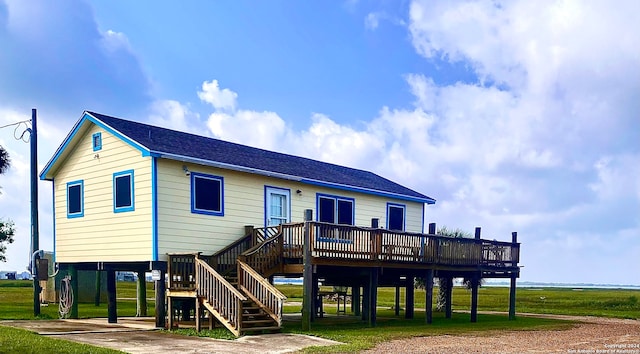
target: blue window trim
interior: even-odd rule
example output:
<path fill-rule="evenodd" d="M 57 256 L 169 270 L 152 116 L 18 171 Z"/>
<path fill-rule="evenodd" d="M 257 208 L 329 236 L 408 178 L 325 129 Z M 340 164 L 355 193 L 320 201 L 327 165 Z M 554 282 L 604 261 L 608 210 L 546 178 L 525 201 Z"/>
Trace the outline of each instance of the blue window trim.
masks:
<path fill-rule="evenodd" d="M 268 196 L 267 194 L 269 189 L 278 190 L 285 192 L 288 196 L 288 206 L 289 210 L 287 222 L 291 222 L 291 195 L 291 190 L 287 188 L 279 187 L 275 186 L 265 185 L 264 188 L 264 228 L 268 227 L 268 218 L 269 214 L 268 207 Z"/>
<path fill-rule="evenodd" d="M 102 139 L 101 132 L 97 132 L 92 135 L 92 140 L 93 152 L 98 151 L 102 149 Z M 97 139 L 97 144 L 96 141 L 96 137 Z"/>
<path fill-rule="evenodd" d="M 113 173 L 113 203 L 114 213 L 129 212 L 135 210 L 135 192 L 134 185 L 135 187 L 134 178 L 134 170 L 128 170 L 124 171 Z M 127 176 L 128 174 L 130 177 L 130 184 L 131 204 L 130 206 L 116 207 L 116 178 L 123 176 Z"/>
<path fill-rule="evenodd" d="M 388 202 L 386 208 L 386 226 L 387 230 L 391 230 L 389 225 L 390 223 L 390 217 L 389 219 L 390 213 L 390 209 L 391 207 L 402 208 L 403 210 L 403 221 L 402 230 L 393 230 L 396 231 L 406 231 L 406 205 L 404 204 L 394 203 Z"/>
<path fill-rule="evenodd" d="M 191 211 L 192 213 L 208 215 L 219 216 L 224 216 L 224 177 L 207 174 L 191 172 L 191 179 L 190 177 L 191 185 Z M 196 208 L 195 203 L 196 199 L 195 188 L 195 178 L 204 178 L 214 180 L 218 180 L 220 183 L 220 211 L 214 211 L 199 209 Z"/>
<path fill-rule="evenodd" d="M 71 181 L 66 184 L 66 202 L 67 218 L 78 218 L 84 216 L 84 184 L 83 180 L 78 180 L 76 181 Z M 69 188 L 76 185 L 80 185 L 80 212 L 76 213 L 69 213 Z"/>
<path fill-rule="evenodd" d="M 321 193 L 316 193 L 316 221 L 320 221 L 319 217 L 320 211 L 320 198 L 332 199 L 335 200 L 335 208 L 336 206 L 335 214 L 336 220 L 338 217 L 338 201 L 348 201 L 352 203 L 352 222 L 351 226 L 355 225 L 355 198 L 341 196 Z M 325 242 L 348 243 L 353 243 L 353 240 L 331 238 L 316 236 L 317 241 Z"/>

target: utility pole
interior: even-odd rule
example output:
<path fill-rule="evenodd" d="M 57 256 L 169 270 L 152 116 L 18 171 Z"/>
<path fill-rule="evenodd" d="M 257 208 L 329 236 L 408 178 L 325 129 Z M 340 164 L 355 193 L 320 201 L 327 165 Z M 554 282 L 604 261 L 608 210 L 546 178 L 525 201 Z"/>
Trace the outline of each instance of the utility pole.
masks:
<path fill-rule="evenodd" d="M 31 246 L 32 244 L 30 261 L 36 259 L 35 253 L 39 250 L 39 236 L 38 213 L 38 176 L 37 172 L 38 168 L 37 161 L 37 111 L 34 107 L 32 111 L 30 138 L 30 171 L 31 193 Z M 40 300 L 39 296 L 41 291 L 38 278 L 36 262 L 32 262 L 31 267 L 33 279 L 33 302 L 34 316 L 40 316 Z"/>

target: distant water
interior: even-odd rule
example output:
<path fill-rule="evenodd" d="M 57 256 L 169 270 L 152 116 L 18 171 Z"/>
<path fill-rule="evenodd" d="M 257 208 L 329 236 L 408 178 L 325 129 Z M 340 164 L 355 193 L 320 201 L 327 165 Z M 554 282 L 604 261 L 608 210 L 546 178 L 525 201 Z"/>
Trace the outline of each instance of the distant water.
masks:
<path fill-rule="evenodd" d="M 557 283 L 531 282 L 524 281 L 515 283 L 518 288 L 560 288 L 583 289 L 617 289 L 640 290 L 640 285 L 636 285 L 602 284 L 569 283 Z M 276 284 L 280 284 L 303 285 L 303 278 L 280 278 L 276 277 L 273 282 Z M 491 287 L 507 287 L 511 284 L 507 281 L 488 281 L 482 285 L 484 286 Z M 460 285 L 458 282 L 456 285 Z"/>

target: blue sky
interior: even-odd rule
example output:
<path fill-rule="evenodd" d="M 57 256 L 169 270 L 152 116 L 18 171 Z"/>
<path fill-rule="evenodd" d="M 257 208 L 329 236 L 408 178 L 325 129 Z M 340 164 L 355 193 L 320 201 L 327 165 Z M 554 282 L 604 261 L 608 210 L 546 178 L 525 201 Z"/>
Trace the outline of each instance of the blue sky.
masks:
<path fill-rule="evenodd" d="M 426 222 L 469 230 L 481 225 L 484 238 L 509 240 L 511 231 L 518 231 L 522 247 L 523 280 L 536 281 L 640 284 L 640 107 L 640 25 L 636 18 L 640 2 L 619 0 L 614 7 L 605 1 L 304 1 L 195 1 L 178 3 L 166 1 L 30 1 L 0 0 L 0 126 L 29 118 L 31 107 L 39 109 L 39 164 L 44 165 L 85 109 L 372 171 L 431 196 L 439 202 L 427 208 Z M 13 127 L 0 130 L 0 144 L 12 154 L 13 168 L 0 178 L 0 217 L 14 219 L 18 228 L 16 242 L 8 247 L 8 260 L 0 269 L 25 269 L 29 245 L 28 144 L 15 140 Z M 41 246 L 52 249 L 51 185 L 40 182 Z"/>

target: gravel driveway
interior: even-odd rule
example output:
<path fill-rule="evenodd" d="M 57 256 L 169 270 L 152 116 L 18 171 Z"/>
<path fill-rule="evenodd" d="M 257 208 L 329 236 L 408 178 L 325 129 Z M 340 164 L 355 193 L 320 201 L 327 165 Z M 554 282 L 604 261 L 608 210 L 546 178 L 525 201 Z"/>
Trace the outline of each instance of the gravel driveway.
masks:
<path fill-rule="evenodd" d="M 524 331 L 501 331 L 464 335 L 450 335 L 419 337 L 382 343 L 364 353 L 627 353 L 640 354 L 640 320 L 630 320 L 575 316 L 537 315 L 535 316 L 579 321 L 580 323 L 568 330 Z"/>

